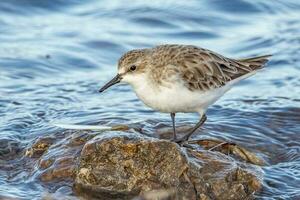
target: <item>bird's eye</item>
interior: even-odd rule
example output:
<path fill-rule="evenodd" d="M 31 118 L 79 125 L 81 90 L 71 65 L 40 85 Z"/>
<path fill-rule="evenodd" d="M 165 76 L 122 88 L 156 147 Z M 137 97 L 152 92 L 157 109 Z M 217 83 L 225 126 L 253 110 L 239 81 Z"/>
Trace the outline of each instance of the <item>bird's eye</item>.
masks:
<path fill-rule="evenodd" d="M 135 71 L 136 70 L 136 66 L 134 65 L 133 64 L 130 68 L 131 71 Z"/>

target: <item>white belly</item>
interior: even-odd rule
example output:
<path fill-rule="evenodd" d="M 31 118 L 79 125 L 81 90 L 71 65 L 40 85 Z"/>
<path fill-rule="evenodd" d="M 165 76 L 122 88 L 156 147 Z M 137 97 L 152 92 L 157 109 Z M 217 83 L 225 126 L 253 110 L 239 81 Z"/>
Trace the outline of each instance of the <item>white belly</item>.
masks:
<path fill-rule="evenodd" d="M 187 89 L 187 88 L 180 84 L 174 85 L 170 88 L 166 87 L 154 88 L 149 85 L 150 84 L 146 84 L 138 87 L 134 87 L 136 93 L 139 98 L 147 105 L 155 110 L 168 113 L 175 112 L 173 113 L 180 112 L 195 112 L 204 113 L 209 105 L 213 104 L 216 100 L 220 98 L 228 89 L 224 88 L 220 88 L 205 92 L 195 91 L 191 91 Z"/>

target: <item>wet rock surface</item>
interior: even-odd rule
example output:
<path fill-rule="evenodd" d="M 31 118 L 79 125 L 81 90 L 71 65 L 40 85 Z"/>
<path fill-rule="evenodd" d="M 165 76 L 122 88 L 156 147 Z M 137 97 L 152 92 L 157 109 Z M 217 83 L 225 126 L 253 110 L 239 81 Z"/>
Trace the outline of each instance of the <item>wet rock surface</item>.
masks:
<path fill-rule="evenodd" d="M 60 191 L 69 188 L 65 195 L 78 196 L 88 199 L 207 199 L 251 199 L 256 191 L 260 190 L 262 186 L 262 173 L 258 165 L 264 165 L 263 161 L 254 154 L 234 144 L 227 144 L 220 141 L 209 140 L 193 141 L 182 147 L 170 141 L 149 137 L 131 129 L 122 127 L 115 128 L 110 131 L 65 131 L 55 134 L 51 137 L 38 138 L 24 153 L 24 158 L 27 165 L 31 165 L 31 170 L 29 176 L 40 181 L 45 188 L 55 196 L 62 195 Z"/>
<path fill-rule="evenodd" d="M 184 186 L 180 185 L 184 183 L 184 177 L 181 175 L 187 170 L 187 160 L 180 148 L 177 144 L 162 140 L 150 138 L 137 134 L 116 133 L 113 135 L 101 135 L 88 142 L 82 150 L 78 173 L 76 177 L 75 185 L 78 191 L 93 191 L 94 196 L 99 192 L 99 197 L 103 195 L 113 198 L 120 197 L 126 195 L 129 199 L 139 194 L 140 192 L 163 188 L 177 188 L 179 193 L 184 193 Z M 189 187 L 185 190 L 193 191 L 193 187 Z"/>

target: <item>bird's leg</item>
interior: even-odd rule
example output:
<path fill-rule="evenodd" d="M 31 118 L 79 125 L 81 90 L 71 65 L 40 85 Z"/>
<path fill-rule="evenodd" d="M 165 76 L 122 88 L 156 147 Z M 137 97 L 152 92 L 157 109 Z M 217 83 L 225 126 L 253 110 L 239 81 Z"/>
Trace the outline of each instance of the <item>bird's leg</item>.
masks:
<path fill-rule="evenodd" d="M 203 114 L 200 119 L 198 123 L 184 136 L 181 138 L 176 140 L 175 142 L 181 144 L 189 139 L 189 138 L 199 127 L 203 125 L 207 118 L 205 114 Z"/>
<path fill-rule="evenodd" d="M 170 113 L 171 119 L 172 119 L 173 133 L 173 137 L 172 141 L 176 141 L 177 139 L 176 133 L 175 122 L 175 113 Z"/>

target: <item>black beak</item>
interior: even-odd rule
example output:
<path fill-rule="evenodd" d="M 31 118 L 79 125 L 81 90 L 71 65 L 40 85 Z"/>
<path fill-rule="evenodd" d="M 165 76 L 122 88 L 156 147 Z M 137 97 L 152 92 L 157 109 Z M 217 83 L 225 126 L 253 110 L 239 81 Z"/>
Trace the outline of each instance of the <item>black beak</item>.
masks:
<path fill-rule="evenodd" d="M 108 88 L 120 82 L 122 78 L 118 73 L 114 78 L 104 85 L 99 91 L 100 93 L 107 89 Z"/>

